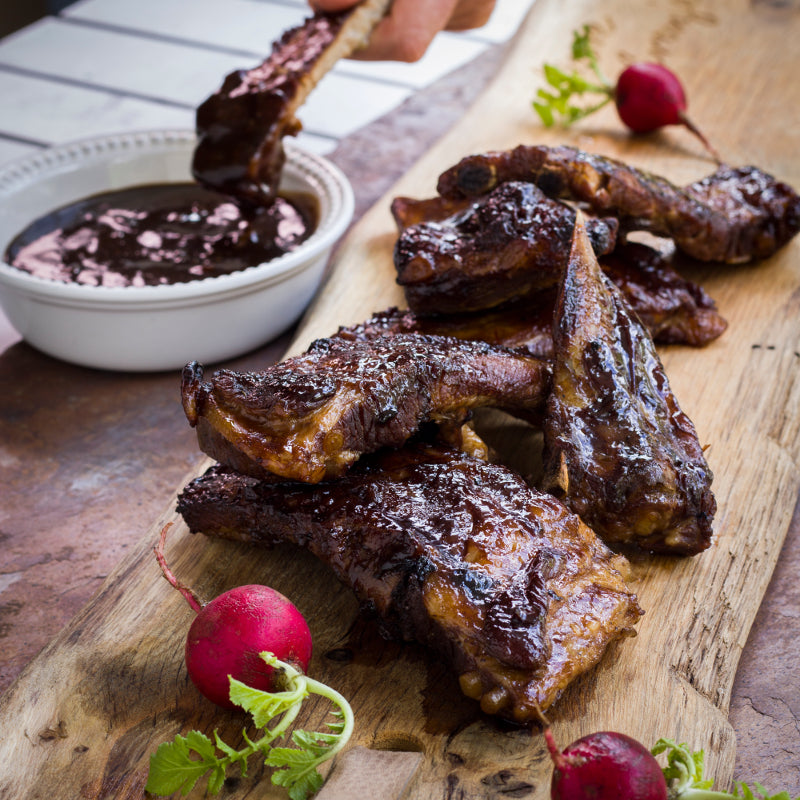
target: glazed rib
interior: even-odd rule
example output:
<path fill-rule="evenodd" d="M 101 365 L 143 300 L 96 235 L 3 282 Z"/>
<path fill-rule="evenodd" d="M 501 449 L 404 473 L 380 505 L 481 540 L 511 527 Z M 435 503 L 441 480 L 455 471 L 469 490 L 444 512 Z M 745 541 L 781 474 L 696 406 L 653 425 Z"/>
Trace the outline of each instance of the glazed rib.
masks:
<path fill-rule="evenodd" d="M 710 488 L 712 477 L 692 422 L 679 407 L 648 332 L 629 311 L 619 291 L 601 272 L 582 225 L 576 225 L 575 242 L 559 296 L 554 335 L 553 391 L 549 397 L 544 429 L 545 487 L 558 496 L 606 541 L 634 543 L 645 549 L 669 553 L 695 554 L 709 547 L 716 504 Z"/>
<path fill-rule="evenodd" d="M 288 479 L 315 482 L 343 474 L 359 456 L 386 446 L 400 446 L 428 421 L 460 426 L 474 408 L 491 406 L 530 420 L 540 419 L 550 381 L 549 364 L 523 353 L 482 343 L 414 333 L 358 340 L 336 336 L 316 341 L 307 352 L 258 373 L 242 373 L 221 369 L 204 381 L 203 368 L 194 362 L 183 370 L 182 401 L 189 423 L 197 427 L 201 448 L 215 459 L 260 478 L 266 471 Z"/>
<path fill-rule="evenodd" d="M 402 285 L 409 307 L 420 315 L 459 313 L 488 309 L 529 296 L 536 291 L 557 284 L 568 257 L 576 211 L 564 203 L 547 198 L 533 183 L 509 182 L 500 185 L 462 210 L 441 219 L 431 219 L 402 228 L 394 249 L 394 260 L 398 284 Z M 593 246 L 598 254 L 608 253 L 614 248 L 618 223 L 612 218 L 588 220 L 587 225 Z M 409 202 L 406 198 L 401 213 L 396 204 L 395 217 L 410 217 Z M 440 209 L 429 202 L 428 211 L 438 216 Z"/>
<path fill-rule="evenodd" d="M 377 615 L 385 635 L 428 645 L 453 664 L 464 694 L 479 701 L 483 711 L 523 722 L 539 719 L 537 709 L 550 706 L 573 679 L 596 665 L 611 641 L 630 634 L 642 611 L 624 581 L 625 559 L 612 553 L 582 522 L 553 498 L 534 491 L 508 469 L 473 459 L 460 452 L 418 444 L 364 458 L 342 478 L 321 484 L 269 484 L 216 467 L 184 488 L 177 507 L 192 532 L 268 545 L 287 541 L 309 549 L 352 588 L 363 606 Z"/>
<path fill-rule="evenodd" d="M 317 83 L 336 62 L 366 44 L 372 30 L 388 9 L 391 0 L 363 0 L 356 7 L 336 14 L 317 13 L 302 25 L 288 31 L 274 44 L 270 55 L 261 65 L 249 70 L 238 70 L 228 75 L 219 90 L 204 101 L 197 110 L 196 125 L 198 140 L 193 159 L 192 172 L 198 182 L 253 204 L 266 204 L 275 197 L 284 161 L 283 136 L 296 135 L 302 126 L 294 114 Z"/>
<path fill-rule="evenodd" d="M 697 284 L 681 276 L 669 260 L 655 249 L 641 243 L 627 242 L 616 247 L 614 251 L 600 259 L 600 267 L 621 292 L 627 305 L 645 325 L 656 343 L 665 344 L 681 344 L 699 347 L 706 345 L 720 336 L 727 328 L 727 322 L 720 314 L 713 299 Z"/>
<path fill-rule="evenodd" d="M 567 261 L 576 212 L 564 204 L 551 202 L 532 184 L 513 182 L 499 185 L 481 200 L 436 198 L 417 200 L 401 197 L 394 200 L 391 208 L 401 232 L 395 248 L 395 264 L 409 304 L 416 313 L 405 314 L 406 330 L 449 335 L 527 349 L 542 356 L 552 352 L 551 333 L 555 292 L 549 288 L 559 282 Z M 601 251 L 600 265 L 625 295 L 628 305 L 639 315 L 657 342 L 703 346 L 718 337 L 728 326 L 703 288 L 682 277 L 658 250 L 637 242 L 620 243 L 609 253 L 616 227 L 608 219 L 586 220 L 595 253 Z"/>
<path fill-rule="evenodd" d="M 511 150 L 490 152 L 467 157 L 440 175 L 438 193 L 448 198 L 474 197 L 489 192 L 501 183 L 520 180 L 533 182 L 548 196 L 584 203 L 596 215 L 618 217 L 622 231 L 643 230 L 672 239 L 681 251 L 699 260 L 735 263 L 768 257 L 791 239 L 800 230 L 800 196 L 790 187 L 755 167 L 722 167 L 708 177 L 684 188 L 676 187 L 664 178 L 642 171 L 611 158 L 584 152 L 567 146 L 554 147 L 521 145 Z"/>

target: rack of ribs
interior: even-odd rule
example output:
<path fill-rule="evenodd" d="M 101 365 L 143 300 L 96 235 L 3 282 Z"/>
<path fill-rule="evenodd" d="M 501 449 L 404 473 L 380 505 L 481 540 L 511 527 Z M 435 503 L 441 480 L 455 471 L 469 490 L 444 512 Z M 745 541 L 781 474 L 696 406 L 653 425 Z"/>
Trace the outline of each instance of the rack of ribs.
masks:
<path fill-rule="evenodd" d="M 341 475 L 363 454 L 404 443 L 426 423 L 439 423 L 460 428 L 474 408 L 494 407 L 528 420 L 540 420 L 550 385 L 550 364 L 526 353 L 481 342 L 411 333 L 358 339 L 336 336 L 315 341 L 306 352 L 253 374 L 220 369 L 205 381 L 203 366 L 193 362 L 184 367 L 181 390 L 184 411 L 191 425 L 196 427 L 200 446 L 208 455 L 241 471 L 262 478 L 269 474 L 312 483 Z"/>
<path fill-rule="evenodd" d="M 448 660 L 455 669 L 463 693 L 480 702 L 481 710 L 520 722 L 537 721 L 539 710 L 551 705 L 571 681 L 596 665 L 611 642 L 631 634 L 642 612 L 635 596 L 625 585 L 626 559 L 611 552 L 586 525 L 554 498 L 531 489 L 513 471 L 471 457 L 457 450 L 416 442 L 397 450 L 385 450 L 363 458 L 341 478 L 317 484 L 263 482 L 217 465 L 185 487 L 177 507 L 192 532 L 267 545 L 288 542 L 309 549 L 353 589 L 363 608 L 375 614 L 385 636 L 427 645 Z"/>
<path fill-rule="evenodd" d="M 197 145 L 193 157 L 192 174 L 199 183 L 255 205 L 268 204 L 275 196 L 284 162 L 283 136 L 297 134 L 302 127 L 294 114 L 317 83 L 337 61 L 366 44 L 372 30 L 388 9 L 391 0 L 364 0 L 353 8 L 339 13 L 316 13 L 301 25 L 285 32 L 273 46 L 270 56 L 258 66 L 249 70 L 238 70 L 228 75 L 220 88 L 200 105 L 196 114 Z"/>
<path fill-rule="evenodd" d="M 716 504 L 710 488 L 712 478 L 693 424 L 678 405 L 648 331 L 627 306 L 620 292 L 601 270 L 582 225 L 578 223 L 570 259 L 559 294 L 554 331 L 553 389 L 549 397 L 544 427 L 545 488 L 557 495 L 607 542 L 634 542 L 647 550 L 693 555 L 709 547 Z"/>
<path fill-rule="evenodd" d="M 456 199 L 484 195 L 504 182 L 527 181 L 534 183 L 548 196 L 583 203 L 594 215 L 618 217 L 621 232 L 641 230 L 672 239 L 678 249 L 697 260 L 736 263 L 769 257 L 800 231 L 800 197 L 791 187 L 753 166 L 734 168 L 722 166 L 710 176 L 682 188 L 675 186 L 664 178 L 632 167 L 612 158 L 585 152 L 566 146 L 549 147 L 521 145 L 506 151 L 495 151 L 466 157 L 440 175 L 437 188 L 442 197 Z"/>

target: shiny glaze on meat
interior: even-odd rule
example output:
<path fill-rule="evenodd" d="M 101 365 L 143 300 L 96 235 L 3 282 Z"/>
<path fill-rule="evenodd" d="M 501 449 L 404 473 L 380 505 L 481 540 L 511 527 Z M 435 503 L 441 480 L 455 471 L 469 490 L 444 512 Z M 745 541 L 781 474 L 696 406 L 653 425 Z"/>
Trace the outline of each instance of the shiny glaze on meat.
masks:
<path fill-rule="evenodd" d="M 549 199 L 530 182 L 510 182 L 502 184 L 461 211 L 440 220 L 433 219 L 403 228 L 394 247 L 394 262 L 399 283 L 412 310 L 422 315 L 467 312 L 493 308 L 557 283 L 568 257 L 575 217 L 575 210 L 563 203 Z M 599 219 L 586 222 L 593 245 L 599 254 L 611 252 L 616 239 L 617 221 Z"/>
<path fill-rule="evenodd" d="M 729 262 L 738 262 L 768 257 L 795 236 L 800 228 L 800 198 L 791 187 L 753 166 L 733 168 L 723 166 L 710 176 L 686 186 L 685 191 L 693 200 L 708 208 L 716 221 L 721 217 L 725 222 L 726 232 L 720 235 L 720 241 L 726 241 L 725 257 L 717 259 L 706 258 L 702 260 L 719 260 Z"/>
<path fill-rule="evenodd" d="M 718 313 L 715 303 L 700 286 L 682 277 L 658 251 L 639 243 L 617 245 L 614 252 L 599 259 L 602 269 L 621 291 L 628 306 L 646 326 L 657 343 L 705 346 L 726 331 L 727 323 Z M 551 358 L 553 354 L 553 323 L 558 289 L 554 287 L 535 292 L 523 300 L 494 309 L 471 313 L 431 315 L 427 316 L 394 307 L 377 313 L 357 325 L 340 328 L 336 336 L 358 339 L 412 332 L 484 341 L 496 345 L 522 350 L 542 358 Z"/>
<path fill-rule="evenodd" d="M 717 310 L 715 303 L 701 287 L 678 274 L 669 260 L 656 250 L 644 244 L 630 242 L 618 245 L 613 251 L 599 260 L 601 268 L 622 293 L 628 306 L 646 326 L 655 341 L 662 344 L 681 344 L 702 347 L 720 336 L 728 326 Z M 420 333 L 481 341 L 522 350 L 542 358 L 551 358 L 553 354 L 553 321 L 558 290 L 554 287 L 536 292 L 521 301 L 487 311 L 478 311 L 471 314 L 444 314 L 421 316 L 408 309 L 391 308 L 376 313 L 358 324 L 340 328 L 336 335 L 352 339 L 364 339 L 401 333 Z"/>
<path fill-rule="evenodd" d="M 554 338 L 553 390 L 549 398 L 544 430 L 546 487 L 557 495 L 606 541 L 634 543 L 647 550 L 693 555 L 709 547 L 716 504 L 710 488 L 712 478 L 693 424 L 678 405 L 648 332 L 630 312 L 617 288 L 602 274 L 582 226 L 576 226 L 575 242 L 559 297 Z"/>
<path fill-rule="evenodd" d="M 548 225 L 533 233 L 523 224 L 500 224 L 502 214 L 468 216 L 478 206 L 465 199 L 451 200 L 439 197 L 414 201 L 408 198 L 395 198 L 392 210 L 401 232 L 395 252 L 396 260 L 401 252 L 406 264 L 432 265 L 436 275 L 431 282 L 405 285 L 406 298 L 417 313 L 407 312 L 403 320 L 404 330 L 449 335 L 527 349 L 539 355 L 551 355 L 555 291 L 547 285 L 559 282 L 566 260 L 570 243 L 558 240 Z M 661 252 L 639 242 L 618 243 L 612 252 L 600 256 L 600 265 L 625 295 L 626 301 L 644 322 L 657 342 L 703 346 L 717 338 L 728 327 L 712 300 L 700 286 L 681 276 Z M 529 183 L 529 191 L 519 189 L 526 184 L 507 183 L 490 192 L 485 198 L 502 197 L 506 219 L 534 221 L 529 204 L 539 202 L 544 210 L 540 216 L 558 224 L 558 236 L 571 236 L 575 212 L 561 204 L 553 204 Z M 515 269 L 509 254 L 532 253 L 539 248 L 534 260 Z M 500 307 L 468 312 L 455 311 L 461 306 L 488 306 L 500 297 L 507 300 Z M 470 217 L 470 232 L 460 234 L 461 221 Z M 590 232 L 607 223 L 589 219 Z M 594 252 L 598 251 L 597 235 L 592 240 Z M 549 237 L 551 242 L 545 246 L 536 243 Z M 478 249 L 469 245 L 484 242 Z"/>
<path fill-rule="evenodd" d="M 567 146 L 554 147 L 521 145 L 513 149 L 469 156 L 441 174 L 438 183 L 438 192 L 449 199 L 483 195 L 504 182 L 525 180 L 533 182 L 549 196 L 584 203 L 594 214 L 618 217 L 622 231 L 643 230 L 672 239 L 681 251 L 699 260 L 737 263 L 770 256 L 800 231 L 800 197 L 792 188 L 755 167 L 732 168 L 724 166 L 708 177 L 684 188 L 677 187 L 662 177 L 642 171 L 611 158 L 584 152 Z"/>
<path fill-rule="evenodd" d="M 266 471 L 289 479 L 314 482 L 342 474 L 360 455 L 385 446 L 400 446 L 427 421 L 461 426 L 473 408 L 492 406 L 531 420 L 540 418 L 550 383 L 550 368 L 546 362 L 523 353 L 476 342 L 416 334 L 404 334 L 356 341 L 338 337 L 317 340 L 305 353 L 257 373 L 241 373 L 221 368 L 205 382 L 202 367 L 194 362 L 183 369 L 182 401 L 189 423 L 197 427 L 201 448 L 214 458 L 258 477 Z"/>
<path fill-rule="evenodd" d="M 236 196 L 239 200 L 258 205 L 268 204 L 275 196 L 285 158 L 282 142 L 284 136 L 297 134 L 302 127 L 294 114 L 318 81 L 336 62 L 367 42 L 371 30 L 388 9 L 389 0 L 362 0 L 356 8 L 337 13 L 316 13 L 301 25 L 287 31 L 273 45 L 271 55 L 262 63 L 251 70 L 237 70 L 227 76 L 219 90 L 206 99 L 197 109 L 196 120 L 198 143 L 193 157 L 192 172 L 197 181 L 211 188 Z"/>
<path fill-rule="evenodd" d="M 418 444 L 364 458 L 343 478 L 319 484 L 269 484 L 217 467 L 188 485 L 179 497 L 178 508 L 192 532 L 270 545 L 288 541 L 311 550 L 353 589 L 363 607 L 376 614 L 387 636 L 425 643 L 452 663 L 464 694 L 479 701 L 483 711 L 523 722 L 539 720 L 538 711 L 551 705 L 574 678 L 595 666 L 611 641 L 630 634 L 642 611 L 624 581 L 625 559 L 612 553 L 591 530 L 553 498 L 530 489 L 518 475 L 503 467 L 478 461 L 458 451 Z"/>
<path fill-rule="evenodd" d="M 655 342 L 665 344 L 682 344 L 699 347 L 706 345 L 720 336 L 727 328 L 727 322 L 718 312 L 715 302 L 702 287 L 679 274 L 669 259 L 653 248 L 640 243 L 630 242 L 616 246 L 615 251 L 599 259 L 601 268 L 622 293 L 627 304 L 645 325 Z"/>

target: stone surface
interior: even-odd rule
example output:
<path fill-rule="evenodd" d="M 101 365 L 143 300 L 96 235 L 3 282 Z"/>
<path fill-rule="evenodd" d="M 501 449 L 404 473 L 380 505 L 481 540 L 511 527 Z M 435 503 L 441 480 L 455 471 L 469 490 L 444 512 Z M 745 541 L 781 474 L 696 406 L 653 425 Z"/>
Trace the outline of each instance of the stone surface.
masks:
<path fill-rule="evenodd" d="M 736 777 L 752 785 L 757 781 L 774 793 L 785 788 L 794 797 L 800 794 L 800 584 L 797 579 L 800 562 L 800 504 L 795 510 L 790 530 L 768 589 L 743 651 L 734 685 L 729 718 L 737 732 L 737 748 Z"/>

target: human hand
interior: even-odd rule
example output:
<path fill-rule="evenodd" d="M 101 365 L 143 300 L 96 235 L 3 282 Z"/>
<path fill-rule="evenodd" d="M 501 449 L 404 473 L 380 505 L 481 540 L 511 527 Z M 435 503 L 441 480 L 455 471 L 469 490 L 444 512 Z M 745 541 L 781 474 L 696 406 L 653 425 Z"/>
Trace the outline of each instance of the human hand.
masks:
<path fill-rule="evenodd" d="M 443 30 L 458 31 L 480 27 L 487 22 L 495 5 L 495 0 L 394 0 L 386 17 L 379 22 L 373 32 L 368 45 L 350 57 L 366 60 L 389 60 L 411 62 L 419 60 L 424 54 L 437 33 Z M 314 10 L 330 12 L 339 11 L 354 6 L 358 0 L 308 0 Z"/>

